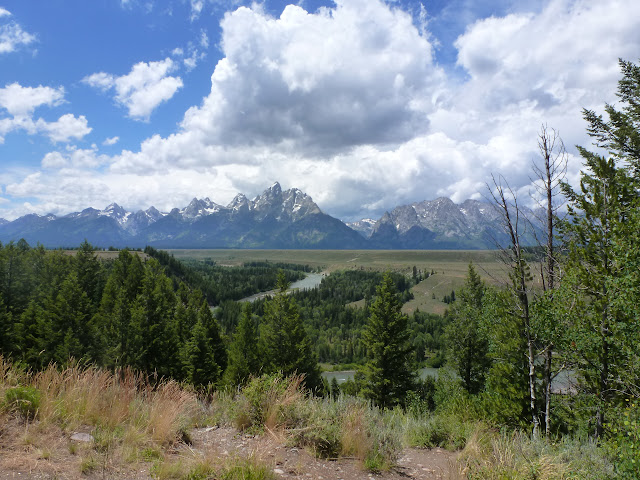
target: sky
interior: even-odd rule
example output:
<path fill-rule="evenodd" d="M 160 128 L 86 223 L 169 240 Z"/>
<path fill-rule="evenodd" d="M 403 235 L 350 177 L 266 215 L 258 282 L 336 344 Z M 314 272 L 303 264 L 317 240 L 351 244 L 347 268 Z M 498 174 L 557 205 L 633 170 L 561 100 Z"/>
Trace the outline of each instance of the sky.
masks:
<path fill-rule="evenodd" d="M 636 0 L 337 0 L 265 1 L 221 0 L 0 0 L 0 218 L 11 220 L 29 213 L 62 215 L 89 207 L 101 209 L 114 201 L 132 212 L 152 206 L 164 211 L 187 205 L 193 197 L 208 198 L 224 206 L 239 192 L 253 198 L 278 180 L 284 189 L 298 188 L 309 194 L 324 212 L 346 221 L 378 217 L 397 206 L 445 196 L 457 202 L 486 198 L 491 175 L 503 175 L 524 203 L 532 202 L 531 164 L 540 159 L 537 140 L 542 126 L 557 130 L 568 151 L 568 181 L 577 185 L 582 164 L 575 145 L 590 146 L 582 114 L 584 108 L 602 112 L 606 103 L 615 104 L 620 58 L 636 62 L 640 57 L 640 3 Z"/>

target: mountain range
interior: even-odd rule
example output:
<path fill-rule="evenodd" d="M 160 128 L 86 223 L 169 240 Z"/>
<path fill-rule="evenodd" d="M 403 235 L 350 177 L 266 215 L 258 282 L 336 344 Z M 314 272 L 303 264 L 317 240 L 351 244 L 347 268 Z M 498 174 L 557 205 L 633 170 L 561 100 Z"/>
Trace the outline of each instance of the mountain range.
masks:
<path fill-rule="evenodd" d="M 469 199 L 458 205 L 446 197 L 397 207 L 377 220 L 367 219 L 347 224 L 322 212 L 309 195 L 297 189 L 282 190 L 277 182 L 252 200 L 239 193 L 226 207 L 207 199 L 194 198 L 184 209 L 175 208 L 168 212 L 161 212 L 154 207 L 131 213 L 114 202 L 103 210 L 89 208 L 63 216 L 30 214 L 9 222 L 0 218 L 0 240 L 4 243 L 22 238 L 32 245 L 39 243 L 50 248 L 78 246 L 85 238 L 92 244 L 103 248 L 108 246 L 137 248 L 149 245 L 160 248 L 221 248 L 318 249 L 490 249 L 506 240 L 502 231 L 500 215 L 491 204 Z"/>

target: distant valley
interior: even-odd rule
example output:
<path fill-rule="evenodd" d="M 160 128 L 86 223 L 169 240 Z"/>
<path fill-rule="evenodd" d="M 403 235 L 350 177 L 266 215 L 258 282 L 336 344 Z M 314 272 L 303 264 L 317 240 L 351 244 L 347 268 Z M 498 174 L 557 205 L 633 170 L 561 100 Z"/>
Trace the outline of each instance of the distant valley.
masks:
<path fill-rule="evenodd" d="M 149 245 L 160 248 L 253 248 L 276 249 L 491 249 L 506 241 L 501 225 L 501 217 L 491 204 L 470 199 L 458 205 L 446 198 L 400 206 L 384 214 L 379 220 L 365 219 L 357 222 L 345 223 L 322 212 L 310 196 L 298 189 L 283 190 L 277 182 L 252 200 L 240 193 L 225 207 L 208 199 L 193 199 L 185 208 L 175 208 L 168 212 L 161 212 L 154 207 L 131 213 L 115 203 L 102 210 L 90 208 L 63 216 L 30 214 L 9 222 L 0 218 L 0 240 L 4 243 L 24 238 L 31 245 L 40 244 L 52 248 L 77 246 L 85 239 L 97 247 L 142 247 Z"/>

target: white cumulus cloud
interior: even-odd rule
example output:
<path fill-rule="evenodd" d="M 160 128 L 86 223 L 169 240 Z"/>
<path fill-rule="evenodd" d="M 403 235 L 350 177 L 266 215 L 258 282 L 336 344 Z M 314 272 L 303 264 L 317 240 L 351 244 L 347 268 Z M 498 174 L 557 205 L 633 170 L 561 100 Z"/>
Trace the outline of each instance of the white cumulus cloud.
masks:
<path fill-rule="evenodd" d="M 45 105 L 50 107 L 60 105 L 64 100 L 65 91 L 63 87 L 55 88 L 43 86 L 33 87 L 24 87 L 17 83 L 12 83 L 0 89 L 0 108 L 4 108 L 10 115 L 17 116 L 30 115 L 39 106 Z"/>
<path fill-rule="evenodd" d="M 72 114 L 63 114 L 57 121 L 49 122 L 41 118 L 34 119 L 33 114 L 36 109 L 43 106 L 54 107 L 61 105 L 64 101 L 64 87 L 54 88 L 45 86 L 31 87 L 24 87 L 16 82 L 0 89 L 0 114 L 4 109 L 10 116 L 0 117 L 0 144 L 4 140 L 4 136 L 11 131 L 22 130 L 32 135 L 39 133 L 48 136 L 52 142 L 67 142 L 73 139 L 81 139 L 93 130 L 88 126 L 88 122 L 85 116 L 76 117 Z"/>
<path fill-rule="evenodd" d="M 72 114 L 64 114 L 56 122 L 46 122 L 41 119 L 38 120 L 37 125 L 40 131 L 44 132 L 54 143 L 59 142 L 68 142 L 72 139 L 78 140 L 89 134 L 93 129 L 88 126 L 88 122 L 85 116 L 81 115 L 77 118 Z"/>
<path fill-rule="evenodd" d="M 150 62 L 139 62 L 133 66 L 130 73 L 119 77 L 103 72 L 95 73 L 83 78 L 83 83 L 105 91 L 113 89 L 115 93 L 115 99 L 117 103 L 127 108 L 129 117 L 140 120 L 148 120 L 153 110 L 162 103 L 171 99 L 174 95 L 183 85 L 182 78 L 168 75 L 176 68 L 171 57 L 162 61 Z"/>
<path fill-rule="evenodd" d="M 36 36 L 23 30 L 21 26 L 14 21 L 10 21 L 7 23 L 0 24 L 0 54 L 14 52 L 21 46 L 31 44 L 36 41 Z M 4 8 L 0 7 L 0 21 L 8 18 L 12 16 L 10 12 Z"/>
<path fill-rule="evenodd" d="M 616 103 L 615 89 L 620 75 L 617 58 L 636 60 L 640 49 L 640 1 L 547 0 L 471 23 L 455 42 L 457 65 L 444 68 L 434 59 L 434 38 L 422 9 L 413 18 L 396 3 L 379 0 L 337 0 L 334 7 L 311 12 L 291 4 L 276 18 L 259 6 L 241 7 L 226 14 L 221 23 L 221 59 L 211 67 L 211 90 L 205 98 L 186 112 L 178 130 L 169 136 L 152 135 L 135 148 L 101 161 L 98 171 L 73 160 L 69 151 L 51 155 L 42 162 L 48 174 L 10 183 L 5 194 L 15 197 L 26 191 L 47 205 L 57 202 L 68 211 L 92 204 L 101 207 L 115 200 L 131 208 L 182 206 L 196 194 L 225 204 L 238 191 L 254 196 L 276 179 L 286 188 L 297 187 L 309 192 L 326 212 L 345 219 L 376 216 L 400 204 L 446 196 L 456 201 L 482 197 L 491 174 L 503 174 L 516 189 L 524 192 L 529 186 L 529 165 L 537 156 L 537 133 L 543 123 L 558 130 L 570 152 L 569 178 L 575 181 L 581 162 L 572 146 L 590 144 L 581 115 L 582 108 L 601 110 L 605 102 Z M 112 92 L 133 118 L 147 118 L 158 103 L 171 97 L 179 87 L 176 83 L 160 87 L 176 66 L 169 60 L 138 64 L 123 78 L 102 72 L 85 78 L 85 83 Z M 185 48 L 176 62 L 189 60 L 193 51 Z M 14 120 L 0 119 L 0 133 Z M 89 199 L 80 203 L 75 188 Z M 38 128 L 26 121 L 18 128 Z"/>

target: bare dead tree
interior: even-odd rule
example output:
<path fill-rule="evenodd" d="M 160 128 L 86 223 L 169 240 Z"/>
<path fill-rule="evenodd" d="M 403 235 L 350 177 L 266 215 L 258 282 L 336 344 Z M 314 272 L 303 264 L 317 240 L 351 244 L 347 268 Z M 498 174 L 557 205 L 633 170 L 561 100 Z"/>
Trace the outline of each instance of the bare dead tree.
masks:
<path fill-rule="evenodd" d="M 536 385 L 535 360 L 536 354 L 535 339 L 531 323 L 531 316 L 529 298 L 529 283 L 531 279 L 529 265 L 525 258 L 521 243 L 524 237 L 528 223 L 518 206 L 517 196 L 502 176 L 495 178 L 492 174 L 493 187 L 487 185 L 494 204 L 502 216 L 503 227 L 511 244 L 507 247 L 501 246 L 500 251 L 503 262 L 508 266 L 511 283 L 509 289 L 516 299 L 515 310 L 509 313 L 518 316 L 521 322 L 523 335 L 527 346 L 529 396 L 534 437 L 538 434 L 540 421 L 536 396 Z"/>
<path fill-rule="evenodd" d="M 559 278 L 557 253 L 554 244 L 559 211 L 563 204 L 560 187 L 566 176 L 568 156 L 561 138 L 555 129 L 550 129 L 543 123 L 538 138 L 538 144 L 540 155 L 540 161 L 532 163 L 532 169 L 535 176 L 532 180 L 538 194 L 536 199 L 544 218 L 538 218 L 539 224 L 545 224 L 544 237 L 538 240 L 538 244 L 544 248 L 545 259 L 540 265 L 540 274 L 543 291 L 552 298 L 554 288 Z M 546 338 L 541 346 L 541 354 L 544 358 L 543 385 L 545 430 L 546 436 L 550 434 L 551 409 L 550 411 L 551 385 L 553 380 L 552 365 L 554 346 L 552 338 Z"/>

